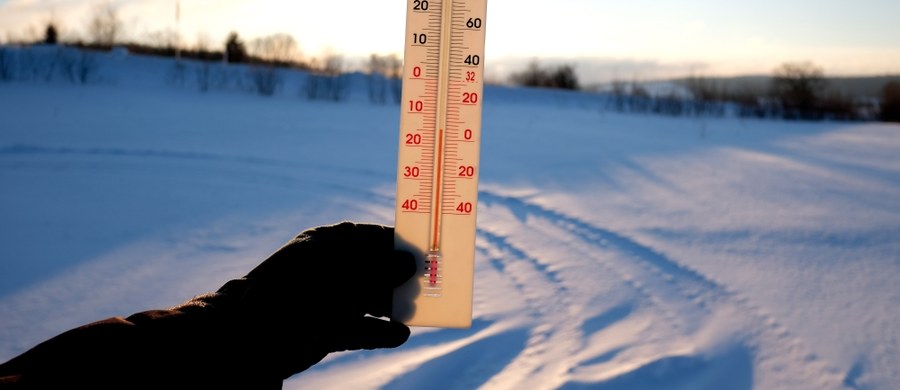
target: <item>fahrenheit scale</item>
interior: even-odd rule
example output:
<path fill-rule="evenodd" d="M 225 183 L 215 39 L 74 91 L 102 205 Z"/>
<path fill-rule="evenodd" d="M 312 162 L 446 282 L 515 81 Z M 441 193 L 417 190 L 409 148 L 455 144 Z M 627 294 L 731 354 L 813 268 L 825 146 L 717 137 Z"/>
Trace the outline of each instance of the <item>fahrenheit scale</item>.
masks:
<path fill-rule="evenodd" d="M 408 0 L 399 148 L 395 238 L 397 247 L 419 254 L 419 274 L 394 294 L 394 316 L 409 325 L 420 326 L 466 328 L 471 326 L 476 222 L 477 188 L 481 129 L 486 0 Z"/>

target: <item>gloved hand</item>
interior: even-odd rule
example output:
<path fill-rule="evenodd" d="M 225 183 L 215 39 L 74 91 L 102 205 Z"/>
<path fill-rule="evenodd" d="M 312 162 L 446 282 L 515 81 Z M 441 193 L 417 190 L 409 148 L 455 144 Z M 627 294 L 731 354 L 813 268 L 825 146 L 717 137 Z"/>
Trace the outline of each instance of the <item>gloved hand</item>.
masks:
<path fill-rule="evenodd" d="M 119 388 L 164 386 L 169 387 L 281 388 L 282 380 L 315 364 L 331 352 L 348 350 L 398 347 L 409 338 L 409 329 L 401 323 L 379 319 L 390 315 L 393 289 L 411 278 L 416 271 L 415 259 L 411 254 L 394 250 L 393 229 L 384 226 L 344 223 L 303 232 L 242 278 L 230 281 L 216 292 L 200 296 L 172 309 L 143 312 L 124 319 L 117 317 L 77 328 L 45 342 L 0 366 L 0 377 L 11 383 L 37 386 L 54 385 Z"/>

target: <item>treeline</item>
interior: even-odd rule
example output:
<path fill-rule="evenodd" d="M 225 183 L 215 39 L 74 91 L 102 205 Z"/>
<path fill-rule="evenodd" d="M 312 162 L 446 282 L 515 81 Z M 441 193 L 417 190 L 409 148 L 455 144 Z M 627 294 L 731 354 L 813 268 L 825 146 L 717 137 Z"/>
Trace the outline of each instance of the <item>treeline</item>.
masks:
<path fill-rule="evenodd" d="M 783 64 L 774 70 L 766 85 L 761 87 L 748 85 L 737 88 L 729 87 L 717 79 L 693 76 L 669 83 L 646 83 L 617 80 L 610 83 L 606 91 L 609 97 L 606 101 L 607 109 L 622 112 L 647 113 L 672 116 L 723 116 L 732 114 L 741 117 L 774 118 L 789 120 L 871 120 L 900 121 L 900 79 L 887 81 L 877 97 L 853 95 L 830 85 L 822 68 L 808 62 Z M 518 86 L 576 90 L 581 88 L 573 65 L 548 66 L 532 61 L 526 68 L 509 76 L 509 83 Z M 668 84 L 676 88 L 655 88 L 660 84 Z"/>
<path fill-rule="evenodd" d="M 223 51 L 203 48 L 180 49 L 170 46 L 155 46 L 144 43 L 123 43 L 114 45 L 92 42 L 62 42 L 46 39 L 38 42 L 11 46 L 0 46 L 0 81 L 48 81 L 60 79 L 77 84 L 88 84 L 103 79 L 99 54 L 113 50 L 121 50 L 132 54 L 161 56 L 177 58 L 166 77 L 166 81 L 177 86 L 195 85 L 202 93 L 214 89 L 246 89 L 265 96 L 271 96 L 285 87 L 285 69 L 301 69 L 306 71 L 307 77 L 298 89 L 300 94 L 312 99 L 342 101 L 348 94 L 348 78 L 345 72 L 343 57 L 336 54 L 323 56 L 322 60 L 312 59 L 304 63 L 296 59 L 296 44 L 290 36 L 279 34 L 256 39 L 247 45 L 233 32 L 223 46 Z M 47 38 L 54 38 L 54 29 L 48 28 Z"/>
<path fill-rule="evenodd" d="M 171 30 L 162 30 L 147 34 L 141 41 L 125 40 L 125 25 L 119 16 L 117 9 L 109 2 L 95 5 L 81 36 L 75 33 L 65 34 L 61 32 L 57 22 L 52 21 L 47 23 L 40 38 L 33 31 L 20 39 L 11 39 L 9 43 L 21 46 L 31 46 L 40 44 L 65 46 L 98 51 L 108 51 L 115 47 L 124 47 L 131 53 L 137 54 L 234 63 L 257 63 L 305 69 L 309 69 L 309 64 L 300 60 L 298 46 L 292 37 L 286 34 L 275 34 L 255 39 L 246 43 L 233 31 L 226 41 L 215 45 L 202 35 L 194 45 L 189 47 L 181 44 L 179 34 Z"/>
<path fill-rule="evenodd" d="M 534 60 L 522 71 L 511 74 L 509 79 L 512 84 L 525 87 L 532 87 L 549 88 L 569 90 L 577 90 L 580 88 L 574 66 L 568 64 L 564 64 L 554 67 L 546 67 Z"/>
<path fill-rule="evenodd" d="M 213 43 L 202 35 L 191 48 L 181 44 L 178 34 L 168 29 L 150 34 L 140 42 L 124 40 L 124 25 L 115 7 L 108 3 L 96 5 L 81 37 L 62 34 L 54 21 L 47 24 L 42 36 L 13 42 L 17 49 L 0 46 L 0 81 L 17 80 L 48 80 L 61 75 L 66 80 L 83 84 L 99 79 L 99 63 L 95 54 L 123 47 L 128 53 L 177 58 L 167 77 L 168 82 L 178 85 L 194 85 L 201 91 L 230 88 L 247 89 L 264 96 L 270 96 L 285 88 L 285 69 L 305 70 L 307 76 L 297 90 L 300 95 L 315 100 L 343 101 L 350 92 L 348 70 L 343 56 L 337 53 L 326 53 L 318 58 L 302 58 L 297 41 L 289 34 L 274 34 L 246 41 L 236 32 L 231 32 L 223 43 Z M 384 78 L 396 78 L 399 84 L 398 58 L 390 58 L 390 66 L 371 67 L 373 75 Z M 369 95 L 374 102 L 388 101 L 378 91 Z M 392 82 L 385 82 L 385 91 L 397 89 Z M 369 88 L 374 88 L 377 77 L 373 77 Z M 399 101 L 399 91 L 396 98 L 391 100 Z M 231 64 L 242 64 L 238 68 Z"/>
<path fill-rule="evenodd" d="M 900 113 L 900 79 L 886 82 L 878 97 L 854 96 L 831 87 L 822 68 L 808 62 L 796 63 L 785 63 L 775 69 L 767 84 L 763 87 L 746 85 L 741 88 L 729 88 L 719 81 L 701 77 L 690 77 L 674 83 L 684 89 L 665 93 L 650 93 L 645 83 L 614 81 L 609 88 L 608 108 L 618 111 L 655 113 L 676 116 L 688 115 L 695 116 L 722 116 L 731 112 L 740 117 L 773 118 L 792 120 L 872 120 L 897 121 Z"/>
<path fill-rule="evenodd" d="M 651 91 L 646 84 L 637 82 L 628 83 L 621 81 L 612 81 L 607 102 L 607 109 L 620 112 L 649 113 L 672 116 L 722 116 L 726 114 L 727 104 L 719 96 L 714 85 L 701 78 L 692 78 L 688 84 L 688 91 L 669 88 L 667 92 Z"/>

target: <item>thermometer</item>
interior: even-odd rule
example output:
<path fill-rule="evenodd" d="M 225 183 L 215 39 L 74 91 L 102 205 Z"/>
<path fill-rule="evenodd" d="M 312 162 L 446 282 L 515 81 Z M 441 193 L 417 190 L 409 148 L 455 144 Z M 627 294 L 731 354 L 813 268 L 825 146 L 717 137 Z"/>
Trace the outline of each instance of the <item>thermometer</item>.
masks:
<path fill-rule="evenodd" d="M 408 0 L 398 162 L 395 239 L 397 247 L 418 254 L 419 274 L 397 290 L 394 297 L 394 317 L 411 326 L 466 328 L 471 325 L 476 221 L 477 188 L 481 129 L 486 0 Z"/>

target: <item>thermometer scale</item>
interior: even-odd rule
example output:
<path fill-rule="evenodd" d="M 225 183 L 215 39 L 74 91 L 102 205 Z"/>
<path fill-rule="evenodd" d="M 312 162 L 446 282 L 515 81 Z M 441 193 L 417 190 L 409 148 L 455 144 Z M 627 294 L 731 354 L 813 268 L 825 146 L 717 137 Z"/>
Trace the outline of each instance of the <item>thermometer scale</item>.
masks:
<path fill-rule="evenodd" d="M 420 326 L 466 328 L 471 326 L 476 223 L 477 190 L 481 128 L 486 0 L 408 0 L 398 162 L 395 239 L 397 247 L 417 254 L 420 273 L 397 291 L 394 298 L 394 317 L 409 325 Z"/>

